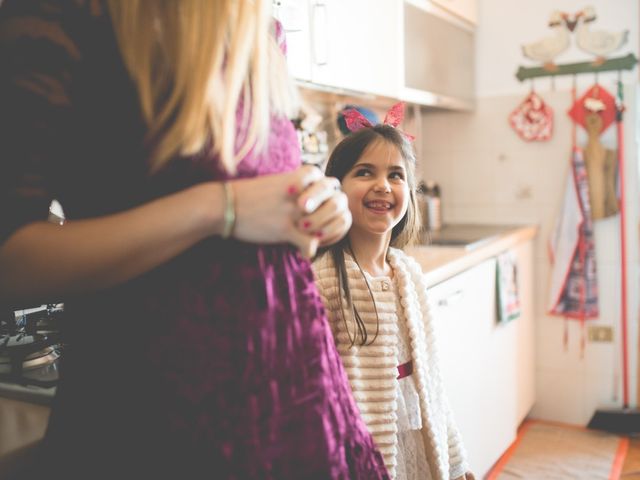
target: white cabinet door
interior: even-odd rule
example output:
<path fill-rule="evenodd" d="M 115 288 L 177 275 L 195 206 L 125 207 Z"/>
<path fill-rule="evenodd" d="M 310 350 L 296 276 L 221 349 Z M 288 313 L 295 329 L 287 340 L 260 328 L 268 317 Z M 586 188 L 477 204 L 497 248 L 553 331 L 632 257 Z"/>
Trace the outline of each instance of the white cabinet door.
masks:
<path fill-rule="evenodd" d="M 278 0 L 274 2 L 273 15 L 283 24 L 287 46 L 287 62 L 289 71 L 292 77 L 302 80 L 311 81 L 311 36 L 309 12 L 309 4 L 308 0 Z"/>
<path fill-rule="evenodd" d="M 352 90 L 397 97 L 401 80 L 402 50 L 402 2 L 397 0 L 311 0 L 312 48 L 312 80 L 316 83 Z"/>
<path fill-rule="evenodd" d="M 495 287 L 495 259 L 491 259 L 432 288 L 429 292 L 432 313 L 439 336 L 441 366 L 444 384 L 447 391 L 455 418 L 467 451 L 471 470 L 480 478 L 486 473 L 515 438 L 517 425 L 515 409 L 516 387 L 514 383 L 515 369 L 512 361 L 515 348 L 515 325 L 496 325 Z"/>
<path fill-rule="evenodd" d="M 289 70 L 294 78 L 320 85 L 359 92 L 398 97 L 402 76 L 403 63 L 402 20 L 402 0 L 278 0 L 273 11 L 283 24 L 287 38 Z"/>

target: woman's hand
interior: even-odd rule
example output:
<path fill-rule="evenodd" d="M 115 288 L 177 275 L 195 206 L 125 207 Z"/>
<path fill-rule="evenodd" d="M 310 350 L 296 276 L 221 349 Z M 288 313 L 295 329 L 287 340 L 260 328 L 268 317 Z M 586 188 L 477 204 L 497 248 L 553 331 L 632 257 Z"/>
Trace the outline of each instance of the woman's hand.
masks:
<path fill-rule="evenodd" d="M 240 240 L 257 243 L 274 243 L 287 242 L 296 246 L 306 258 L 310 258 L 314 255 L 319 245 L 325 245 L 336 241 L 344 235 L 350 226 L 351 220 L 345 195 L 335 188 L 340 184 L 334 179 L 328 179 L 318 168 L 311 166 L 302 166 L 293 172 L 233 181 L 232 186 L 234 191 L 236 211 L 236 221 L 233 236 Z"/>
<path fill-rule="evenodd" d="M 310 233 L 319 239 L 320 246 L 330 245 L 340 240 L 348 231 L 353 221 L 348 206 L 347 196 L 341 191 L 339 180 L 333 177 L 325 177 L 311 185 L 300 195 L 297 202 L 304 214 L 298 221 L 298 227 L 301 231 Z"/>

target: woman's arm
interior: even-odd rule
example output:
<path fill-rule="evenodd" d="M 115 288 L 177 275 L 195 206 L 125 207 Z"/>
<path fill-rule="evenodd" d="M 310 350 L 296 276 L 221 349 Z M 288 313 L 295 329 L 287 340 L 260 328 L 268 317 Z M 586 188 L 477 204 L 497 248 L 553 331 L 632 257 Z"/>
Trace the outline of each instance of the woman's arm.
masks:
<path fill-rule="evenodd" d="M 225 202 L 221 182 L 207 182 L 120 213 L 87 220 L 69 221 L 63 226 L 43 222 L 32 222 L 16 230 L 0 247 L 0 303 L 29 304 L 114 286 L 133 278 L 167 261 L 205 238 L 222 233 Z M 298 247 L 304 256 L 309 257 L 315 253 L 319 240 L 312 231 L 304 232 L 297 227 L 297 220 L 305 213 L 313 214 L 302 207 L 310 197 L 318 206 L 336 204 L 333 216 L 350 218 L 341 192 L 333 190 L 333 184 L 315 168 L 307 166 L 288 173 L 231 181 L 235 199 L 236 223 L 233 236 L 240 240 L 256 243 L 290 243 Z M 345 233 L 351 222 L 340 228 Z"/>
<path fill-rule="evenodd" d="M 198 185 L 127 211 L 94 219 L 71 221 L 62 226 L 41 221 L 30 223 L 18 229 L 0 246 L 0 303 L 8 301 L 12 303 L 39 302 L 112 286 L 130 279 L 163 263 L 209 235 L 221 232 L 224 202 L 221 184 Z"/>

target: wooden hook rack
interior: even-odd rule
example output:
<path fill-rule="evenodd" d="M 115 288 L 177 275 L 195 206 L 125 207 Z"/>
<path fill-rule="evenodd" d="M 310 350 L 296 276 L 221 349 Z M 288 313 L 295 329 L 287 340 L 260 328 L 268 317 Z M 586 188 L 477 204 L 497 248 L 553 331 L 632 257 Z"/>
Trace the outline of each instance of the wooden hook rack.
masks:
<path fill-rule="evenodd" d="M 583 62 L 560 65 L 557 65 L 557 70 L 549 70 L 542 67 L 519 67 L 515 77 L 521 82 L 527 79 L 539 77 L 569 75 L 573 75 L 585 73 L 595 73 L 607 71 L 614 71 L 629 70 L 633 69 L 638 62 L 637 58 L 631 53 L 623 57 L 613 58 L 604 61 L 601 65 L 596 65 L 592 62 Z"/>

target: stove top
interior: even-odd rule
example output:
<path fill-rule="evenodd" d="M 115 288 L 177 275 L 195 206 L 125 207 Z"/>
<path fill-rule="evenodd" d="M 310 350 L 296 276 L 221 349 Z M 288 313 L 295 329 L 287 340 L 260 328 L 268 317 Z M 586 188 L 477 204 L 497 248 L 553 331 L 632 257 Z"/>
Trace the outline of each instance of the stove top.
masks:
<path fill-rule="evenodd" d="M 62 304 L 50 304 L 36 308 L 14 312 L 0 319 L 0 394 L 13 397 L 17 394 L 23 393 L 29 396 L 40 394 L 51 397 L 59 378 L 59 359 L 64 349 L 64 345 L 60 331 L 64 308 Z"/>
<path fill-rule="evenodd" d="M 32 336 L 18 334 L 0 338 L 0 381 L 11 382 L 22 384 L 31 384 L 45 387 L 54 386 L 58 379 L 58 362 L 62 349 L 61 345 L 53 343 L 45 345 L 42 339 L 36 339 Z"/>

